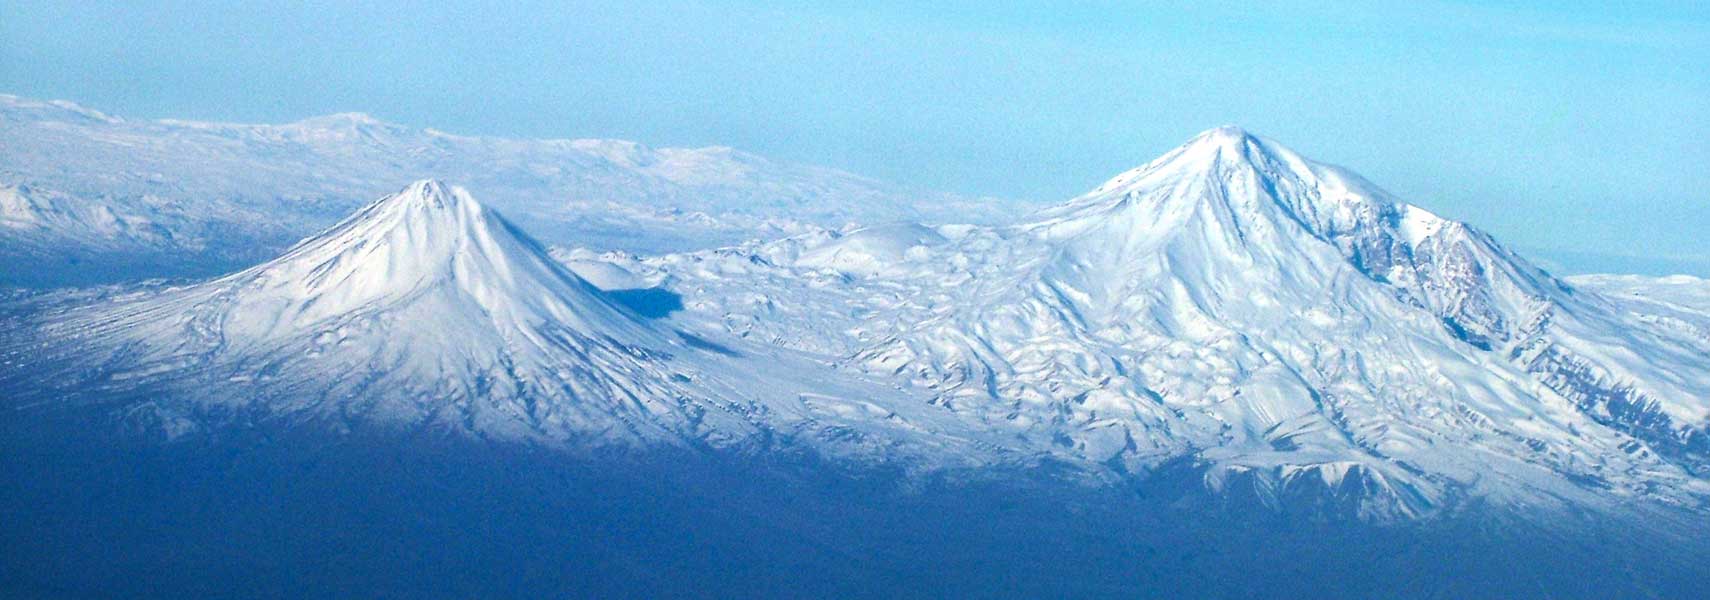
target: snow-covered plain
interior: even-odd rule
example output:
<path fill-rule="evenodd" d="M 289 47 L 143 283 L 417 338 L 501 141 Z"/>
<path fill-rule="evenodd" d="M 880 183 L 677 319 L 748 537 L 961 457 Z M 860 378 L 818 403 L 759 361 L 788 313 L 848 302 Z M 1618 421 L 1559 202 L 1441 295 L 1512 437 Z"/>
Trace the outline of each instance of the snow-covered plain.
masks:
<path fill-rule="evenodd" d="M 90 187 L 46 192 L 25 180 L 6 197 L 6 221 L 40 229 L 55 214 L 99 214 L 81 209 L 42 211 L 36 198 L 92 198 L 103 185 L 136 192 L 199 182 L 184 197 L 226 197 L 235 212 L 311 216 L 350 205 L 342 191 L 422 168 L 481 184 L 478 194 L 426 179 L 381 199 L 260 265 L 200 284 L 120 286 L 28 296 L 8 307 L 0 348 L 0 381 L 13 408 L 49 410 L 70 405 L 117 412 L 131 429 L 172 439 L 235 425 L 282 424 L 345 431 L 374 426 L 579 450 L 663 446 L 708 447 L 751 455 L 802 450 L 833 460 L 960 477 L 1063 464 L 1086 486 L 1133 481 L 1185 465 L 1208 493 L 1250 496 L 1277 507 L 1301 501 L 1375 521 L 1426 519 L 1474 503 L 1543 511 L 1667 506 L 1702 512 L 1710 495 L 1710 326 L 1700 292 L 1617 278 L 1559 281 L 1472 228 L 1398 201 L 1362 178 L 1236 128 L 1216 128 L 1082 196 L 1009 225 L 925 225 L 897 218 L 897 208 L 851 209 L 900 200 L 859 179 L 786 169 L 727 151 L 653 151 L 614 142 L 516 142 L 407 131 L 352 115 L 277 127 L 125 122 L 73 107 L 8 99 L 8 126 L 37 141 L 6 157 L 8 172 L 48 173 Z M 887 221 L 867 227 L 814 225 L 811 219 L 725 238 L 780 237 L 670 254 L 652 232 L 705 234 L 681 218 L 601 221 L 632 240 L 624 247 L 575 239 L 577 220 L 614 214 L 507 186 L 523 171 L 546 181 L 540 188 L 659 189 L 661 197 L 719 188 L 696 210 L 732 210 L 756 193 L 794 201 L 746 207 L 755 214 L 798 211 L 815 219 Z M 52 143 L 84 144 L 97 134 L 113 138 L 112 156 L 62 162 Z M 297 173 L 301 191 L 258 199 L 235 192 Z M 562 243 L 552 253 L 521 231 L 539 222 Z M 134 166 L 114 181 L 95 177 L 96 162 Z M 490 194 L 503 212 L 527 215 L 516 225 L 482 204 Z"/>

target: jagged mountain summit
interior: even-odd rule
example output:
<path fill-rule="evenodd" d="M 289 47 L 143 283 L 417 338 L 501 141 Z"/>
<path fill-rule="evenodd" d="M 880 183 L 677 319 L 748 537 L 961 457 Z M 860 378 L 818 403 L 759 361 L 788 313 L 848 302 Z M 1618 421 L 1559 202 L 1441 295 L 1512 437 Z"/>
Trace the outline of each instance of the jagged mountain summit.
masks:
<path fill-rule="evenodd" d="M 1187 469 L 1214 491 L 1256 497 L 1267 503 L 1331 502 L 1375 518 L 1414 517 L 1474 499 L 1512 505 L 1615 505 L 1637 498 L 1701 507 L 1706 497 L 1704 434 L 1710 402 L 1710 338 L 1678 316 L 1638 313 L 1551 277 L 1474 229 L 1401 202 L 1350 172 L 1304 158 L 1279 144 L 1235 128 L 1218 128 L 1022 225 L 1007 227 L 876 227 L 850 232 L 824 232 L 735 250 L 630 261 L 622 266 L 685 291 L 688 323 L 846 357 L 849 368 L 931 390 L 936 404 L 1059 456 L 1137 475 Z"/>
<path fill-rule="evenodd" d="M 817 373 L 801 358 L 719 343 L 670 329 L 637 314 L 554 261 L 541 245 L 461 189 L 426 179 L 373 203 L 326 231 L 305 240 L 272 261 L 206 283 L 72 301 L 70 309 L 34 312 L 28 325 L 8 332 L 6 371 L 0 377 L 15 406 L 48 410 L 69 403 L 116 411 L 133 430 L 173 437 L 231 426 L 308 426 L 344 431 L 366 428 L 437 432 L 576 449 L 667 445 L 748 448 L 788 439 L 833 454 L 883 461 L 914 453 L 910 443 L 939 448 L 952 462 L 980 452 L 954 450 L 969 435 L 948 415 L 917 401 L 884 410 L 861 382 Z"/>

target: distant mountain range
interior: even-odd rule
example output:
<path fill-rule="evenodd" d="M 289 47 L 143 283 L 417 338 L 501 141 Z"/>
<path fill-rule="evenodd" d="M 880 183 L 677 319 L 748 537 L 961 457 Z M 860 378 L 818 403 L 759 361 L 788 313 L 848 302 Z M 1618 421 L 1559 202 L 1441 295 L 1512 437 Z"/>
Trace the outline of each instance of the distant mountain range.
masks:
<path fill-rule="evenodd" d="M 653 253 L 706 248 L 800 232 L 804 226 L 908 220 L 936 222 L 992 222 L 1013 211 L 1013 204 L 905 188 L 831 169 L 784 163 L 725 147 L 656 149 L 620 140 L 525 140 L 462 136 L 382 122 L 362 114 L 338 114 L 281 125 L 126 120 L 73 104 L 0 96 L 0 220 L 0 285 L 48 286 L 124 281 L 153 276 L 205 276 L 253 265 L 344 216 L 362 203 L 416 179 L 437 178 L 459 183 L 499 207 L 546 242 Z"/>

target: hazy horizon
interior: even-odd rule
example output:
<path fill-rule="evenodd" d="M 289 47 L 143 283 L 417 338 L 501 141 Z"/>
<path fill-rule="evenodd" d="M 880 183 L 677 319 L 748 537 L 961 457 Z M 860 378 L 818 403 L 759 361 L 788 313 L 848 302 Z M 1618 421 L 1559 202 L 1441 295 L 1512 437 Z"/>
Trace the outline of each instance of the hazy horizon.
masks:
<path fill-rule="evenodd" d="M 1710 61 L 1710 10 L 1648 2 L 1615 9 L 1530 3 L 1342 9 L 1292 3 L 1259 7 L 1218 4 L 1163 14 L 1138 5 L 1094 4 L 1046 8 L 888 4 L 857 9 L 812 4 L 787 10 L 717 2 L 668 3 L 619 13 L 590 5 L 518 5 L 497 9 L 462 3 L 426 9 L 390 4 L 234 11 L 174 2 L 101 7 L 24 1 L 0 8 L 0 90 L 38 99 L 64 99 L 126 117 L 275 123 L 352 110 L 402 124 L 466 134 L 527 138 L 621 138 L 661 147 L 727 145 L 780 160 L 827 166 L 923 189 L 1050 203 L 1070 198 L 1210 127 L 1236 123 L 1320 160 L 1348 167 L 1410 202 L 1471 223 L 1560 272 L 1710 273 L 1710 253 L 1699 238 L 1710 222 L 1707 126 Z"/>

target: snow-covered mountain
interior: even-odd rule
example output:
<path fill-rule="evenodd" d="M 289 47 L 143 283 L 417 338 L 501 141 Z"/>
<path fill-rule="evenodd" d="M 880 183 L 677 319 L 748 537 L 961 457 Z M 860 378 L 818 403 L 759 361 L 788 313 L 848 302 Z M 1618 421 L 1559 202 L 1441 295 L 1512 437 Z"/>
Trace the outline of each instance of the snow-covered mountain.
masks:
<path fill-rule="evenodd" d="M 832 373 L 799 355 L 685 335 L 638 315 L 551 259 L 542 246 L 464 191 L 429 179 L 379 200 L 271 261 L 203 284 L 112 295 L 100 291 L 36 299 L 65 310 L 32 311 L 25 326 L 7 331 L 0 382 L 13 408 L 89 403 L 115 411 L 132 430 L 173 437 L 231 426 L 309 426 L 344 431 L 377 426 L 387 430 L 428 431 L 573 449 L 654 446 L 704 446 L 752 450 L 787 441 L 854 460 L 888 462 L 902 458 L 943 466 L 974 456 L 993 461 L 996 453 L 972 448 L 973 433 L 942 409 Z"/>
<path fill-rule="evenodd" d="M 128 120 L 65 102 L 44 102 L 0 94 L 0 191 L 0 259 L 0 282 L 43 286 L 128 280 L 151 275 L 205 275 L 256 263 L 356 209 L 360 203 L 415 180 L 432 177 L 459 182 L 496 205 L 547 242 L 652 252 L 705 248 L 799 232 L 805 224 L 837 225 L 884 220 L 994 219 L 1004 208 L 992 202 L 908 189 L 831 169 L 784 163 L 728 148 L 654 148 L 619 140 L 529 140 L 462 136 L 384 122 L 362 114 L 339 114 L 280 125 Z M 24 266 L 44 263 L 55 267 L 49 272 Z"/>
<path fill-rule="evenodd" d="M 757 453 L 811 451 L 824 457 L 972 476 L 1063 465 L 1081 481 L 1180 484 L 1217 497 L 1354 514 L 1372 520 L 1417 519 L 1476 504 L 1539 511 L 1667 506 L 1702 512 L 1710 495 L 1710 340 L 1705 312 L 1670 301 L 1640 301 L 1557 280 L 1476 230 L 1397 200 L 1359 177 L 1235 128 L 1220 128 L 1018 225 L 923 225 L 902 221 L 856 229 L 815 228 L 777 241 L 655 256 L 585 247 L 548 252 L 462 191 L 426 181 L 381 200 L 269 262 L 207 283 L 182 287 L 115 288 L 34 296 L 11 308 L 0 344 L 0 387 L 28 411 L 95 402 L 144 430 L 177 434 L 280 423 L 346 430 L 374 426 L 573 448 L 689 446 Z"/>
<path fill-rule="evenodd" d="M 1206 132 L 1155 161 L 1118 176 L 1090 193 L 1011 227 L 886 225 L 849 232 L 823 232 L 735 249 L 642 259 L 608 256 L 643 280 L 660 282 L 685 294 L 684 324 L 844 357 L 849 368 L 933 391 L 934 403 L 1049 453 L 1133 474 L 1198 464 L 1207 488 L 1278 502 L 1330 500 L 1376 518 L 1416 516 L 1472 498 L 1506 504 L 1592 504 L 1642 498 L 1699 507 L 1710 492 L 1704 438 L 1710 412 L 1710 348 L 1702 323 L 1677 312 L 1644 312 L 1557 280 L 1473 229 L 1394 199 L 1365 180 L 1233 127 Z"/>

